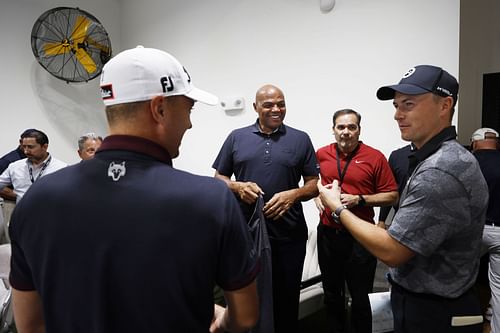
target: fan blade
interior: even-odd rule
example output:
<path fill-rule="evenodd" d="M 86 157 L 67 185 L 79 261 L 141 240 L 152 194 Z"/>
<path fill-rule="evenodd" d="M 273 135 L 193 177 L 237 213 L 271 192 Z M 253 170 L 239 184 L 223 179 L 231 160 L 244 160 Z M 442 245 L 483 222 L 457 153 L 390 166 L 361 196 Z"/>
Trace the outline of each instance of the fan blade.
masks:
<path fill-rule="evenodd" d="M 89 73 L 93 73 L 96 71 L 97 67 L 94 61 L 93 60 L 86 51 L 82 48 L 74 48 L 76 57 L 78 60 L 86 70 Z"/>
<path fill-rule="evenodd" d="M 68 43 L 58 42 L 52 43 L 46 42 L 43 47 L 45 55 L 48 56 L 53 56 L 66 53 L 70 51 L 70 47 Z"/>
<path fill-rule="evenodd" d="M 91 23 L 89 19 L 84 16 L 79 15 L 76 20 L 71 37 L 71 41 L 72 39 L 74 44 L 83 43 L 86 37 L 87 31 L 88 28 Z"/>
<path fill-rule="evenodd" d="M 109 47 L 105 45 L 101 44 L 100 44 L 89 36 L 88 35 L 87 40 L 88 44 L 93 46 L 105 53 L 108 54 L 110 53 Z"/>

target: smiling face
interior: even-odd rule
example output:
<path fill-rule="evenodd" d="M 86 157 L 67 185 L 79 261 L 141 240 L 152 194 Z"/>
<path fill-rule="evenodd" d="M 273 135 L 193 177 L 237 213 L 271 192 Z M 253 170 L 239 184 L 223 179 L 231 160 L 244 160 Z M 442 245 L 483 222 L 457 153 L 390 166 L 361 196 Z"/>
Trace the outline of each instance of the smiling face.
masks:
<path fill-rule="evenodd" d="M 284 96 L 282 92 L 279 88 L 270 85 L 266 85 L 258 90 L 256 96 L 256 100 L 253 105 L 255 110 L 259 116 L 259 125 L 262 132 L 269 134 L 281 126 L 286 114 L 286 106 Z"/>
<path fill-rule="evenodd" d="M 353 113 L 348 113 L 346 114 L 341 114 L 337 117 L 336 117 L 333 129 L 334 134 L 337 144 L 339 150 L 344 153 L 347 154 L 353 151 L 357 146 L 359 142 L 360 131 L 360 127 L 358 117 Z"/>
<path fill-rule="evenodd" d="M 451 97 L 442 97 L 429 93 L 418 95 L 407 95 L 396 92 L 394 98 L 393 104 L 396 109 L 394 117 L 398 124 L 401 134 L 401 138 L 406 141 L 410 141 L 418 148 L 420 148 L 433 137 L 445 128 L 451 125 L 451 111 L 453 100 Z"/>

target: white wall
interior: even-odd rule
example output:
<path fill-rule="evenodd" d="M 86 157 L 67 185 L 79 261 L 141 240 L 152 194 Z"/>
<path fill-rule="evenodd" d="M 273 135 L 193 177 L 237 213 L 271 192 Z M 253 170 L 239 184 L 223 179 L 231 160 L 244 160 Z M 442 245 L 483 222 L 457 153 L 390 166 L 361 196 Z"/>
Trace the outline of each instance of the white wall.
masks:
<path fill-rule="evenodd" d="M 123 0 L 123 21 L 130 23 L 122 27 L 124 48 L 134 47 L 138 44 L 164 49 L 174 54 L 186 66 L 195 84 L 220 96 L 243 96 L 248 104 L 243 113 L 228 116 L 220 107 L 214 108 L 197 105 L 192 115 L 193 127 L 186 135 L 181 148 L 181 156 L 174 162 L 177 167 L 206 175 L 213 175 L 211 165 L 224 139 L 232 129 L 252 123 L 257 118 L 251 104 L 258 87 L 266 83 L 274 83 L 284 90 L 287 103 L 286 123 L 309 132 L 316 149 L 332 141 L 331 118 L 335 110 L 342 108 L 354 108 L 362 114 L 362 140 L 388 154 L 395 148 L 403 145 L 393 117 L 392 102 L 379 102 L 375 96 L 377 88 L 385 84 L 396 83 L 407 69 L 414 65 L 427 63 L 439 65 L 458 76 L 458 40 L 459 6 L 456 0 L 435 1 L 431 0 L 414 1 L 390 0 L 373 1 L 359 0 L 338 0 L 334 11 L 323 15 L 319 9 L 319 2 L 312 0 L 264 0 L 240 1 L 223 0 L 199 1 L 171 0 L 167 2 L 160 0 Z M 305 205 L 309 225 L 317 223 L 317 214 L 311 201 Z"/>
<path fill-rule="evenodd" d="M 110 35 L 113 47 L 120 48 L 119 15 L 120 7 L 117 0 L 86 0 L 85 2 L 73 0 L 62 1 L 48 0 L 0 0 L 1 81 L 0 98 L 0 156 L 16 147 L 20 133 L 27 128 L 37 128 L 45 132 L 49 138 L 49 150 L 56 157 L 70 163 L 79 161 L 76 151 L 78 135 L 92 130 L 105 135 L 107 130 L 102 103 L 99 98 L 98 79 L 82 84 L 68 84 L 52 76 L 38 64 L 32 52 L 30 38 L 33 25 L 38 17 L 47 10 L 58 6 L 79 7 L 91 13 L 99 19 Z"/>
<path fill-rule="evenodd" d="M 469 144 L 471 134 L 478 128 L 482 127 L 482 118 L 483 74 L 500 72 L 500 22 L 497 17 L 500 10 L 500 2 L 496 0 L 477 0 L 473 1 L 461 0 L 460 31 L 460 90 L 459 139 L 462 144 Z"/>
<path fill-rule="evenodd" d="M 98 17 L 110 34 L 115 52 L 138 45 L 160 48 L 174 54 L 189 71 L 195 84 L 222 97 L 241 96 L 246 99 L 246 109 L 241 113 L 227 114 L 219 107 L 196 106 L 192 116 L 193 128 L 187 132 L 181 148 L 181 155 L 174 163 L 176 167 L 205 175 L 213 175 L 211 165 L 224 139 L 232 129 L 252 123 L 257 117 L 251 105 L 256 89 L 266 83 L 276 84 L 284 90 L 287 103 L 286 123 L 309 133 L 316 148 L 332 142 L 331 117 L 335 110 L 342 108 L 354 108 L 362 114 L 362 140 L 388 154 L 395 148 L 403 145 L 394 121 L 391 102 L 379 102 L 374 94 L 381 85 L 395 83 L 408 68 L 414 65 L 427 63 L 439 65 L 458 76 L 458 43 L 459 5 L 456 0 L 378 0 L 338 0 L 334 11 L 322 15 L 317 0 L 253 0 L 241 1 L 219 0 L 204 1 L 172 0 L 91 0 L 80 6 Z M 9 151 L 15 144 L 19 133 L 26 127 L 36 127 L 45 130 L 51 139 L 51 152 L 69 162 L 76 162 L 75 140 L 80 133 L 87 130 L 105 131 L 103 108 L 98 99 L 98 80 L 79 85 L 69 85 L 52 77 L 36 63 L 30 49 L 29 36 L 34 20 L 45 10 L 55 6 L 57 2 L 48 0 L 12 1 L 0 0 L 0 40 L 7 41 L 9 52 L 2 51 L 3 75 L 0 103 L 2 111 L 0 153 Z M 316 213 L 309 202 L 306 209 L 311 224 L 316 222 Z"/>

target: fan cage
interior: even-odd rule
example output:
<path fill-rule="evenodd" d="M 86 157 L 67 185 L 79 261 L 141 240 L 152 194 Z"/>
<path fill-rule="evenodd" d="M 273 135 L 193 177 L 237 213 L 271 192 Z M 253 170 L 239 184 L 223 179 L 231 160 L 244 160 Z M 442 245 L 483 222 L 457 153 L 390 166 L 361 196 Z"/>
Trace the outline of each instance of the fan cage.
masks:
<path fill-rule="evenodd" d="M 33 27 L 31 35 L 31 45 L 34 56 L 40 64 L 45 69 L 54 76 L 67 82 L 86 82 L 95 78 L 101 73 L 103 65 L 111 58 L 112 54 L 111 44 L 108 34 L 98 19 L 91 14 L 79 8 L 63 7 L 49 9 L 38 18 Z M 73 30 L 79 16 L 83 16 L 90 21 L 84 42 L 78 44 L 78 48 L 83 48 L 90 57 L 96 66 L 96 70 L 91 73 L 86 69 L 78 59 L 73 49 L 68 52 L 55 55 L 47 54 L 44 47 L 47 43 L 62 43 L 66 41 L 69 43 L 73 43 L 71 36 Z"/>

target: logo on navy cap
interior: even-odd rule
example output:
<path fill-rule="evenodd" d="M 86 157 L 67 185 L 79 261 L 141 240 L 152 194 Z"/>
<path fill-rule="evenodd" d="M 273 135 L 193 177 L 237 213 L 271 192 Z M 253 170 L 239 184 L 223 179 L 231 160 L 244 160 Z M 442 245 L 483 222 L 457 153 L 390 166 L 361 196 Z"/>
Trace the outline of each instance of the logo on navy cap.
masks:
<path fill-rule="evenodd" d="M 409 69 L 403 76 L 403 78 L 407 78 L 413 74 L 416 70 L 415 67 L 413 67 Z"/>

